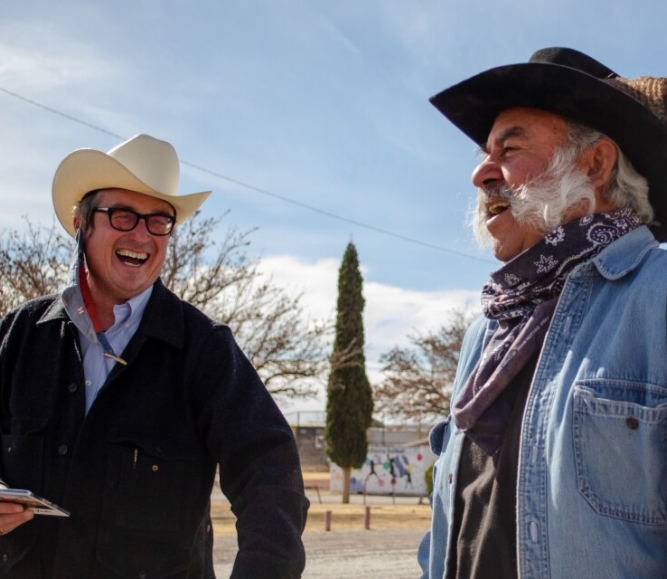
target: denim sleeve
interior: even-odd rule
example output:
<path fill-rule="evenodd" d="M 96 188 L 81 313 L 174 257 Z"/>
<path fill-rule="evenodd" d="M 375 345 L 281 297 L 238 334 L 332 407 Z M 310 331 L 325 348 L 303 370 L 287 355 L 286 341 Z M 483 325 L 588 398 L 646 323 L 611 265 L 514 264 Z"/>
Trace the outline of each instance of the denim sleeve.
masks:
<path fill-rule="evenodd" d="M 425 535 L 420 544 L 418 550 L 418 562 L 422 570 L 422 574 L 420 579 L 429 579 L 429 560 L 430 542 L 431 534 L 429 530 Z"/>

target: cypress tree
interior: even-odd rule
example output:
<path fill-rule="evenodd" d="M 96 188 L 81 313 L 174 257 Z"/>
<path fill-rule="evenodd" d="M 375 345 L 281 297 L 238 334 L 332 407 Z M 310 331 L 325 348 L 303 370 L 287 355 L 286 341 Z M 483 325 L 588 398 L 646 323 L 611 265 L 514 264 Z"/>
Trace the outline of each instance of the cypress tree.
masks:
<path fill-rule="evenodd" d="M 362 290 L 363 279 L 360 272 L 357 251 L 353 244 L 348 243 L 339 271 L 337 311 L 334 346 L 331 358 L 331 368 L 328 382 L 325 437 L 328 457 L 343 469 L 343 503 L 349 503 L 351 470 L 362 466 L 367 456 L 367 428 L 371 425 L 373 407 L 372 392 L 365 368 L 363 315 L 364 301 Z"/>

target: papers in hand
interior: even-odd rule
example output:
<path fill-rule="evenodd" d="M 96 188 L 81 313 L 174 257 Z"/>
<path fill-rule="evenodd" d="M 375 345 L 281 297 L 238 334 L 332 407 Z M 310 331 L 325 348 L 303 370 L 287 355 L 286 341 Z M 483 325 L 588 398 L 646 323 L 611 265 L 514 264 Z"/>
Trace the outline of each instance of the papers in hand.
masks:
<path fill-rule="evenodd" d="M 70 513 L 66 510 L 51 502 L 25 489 L 6 488 L 0 488 L 0 501 L 17 503 L 33 510 L 35 514 L 42 515 L 64 517 L 69 517 Z"/>

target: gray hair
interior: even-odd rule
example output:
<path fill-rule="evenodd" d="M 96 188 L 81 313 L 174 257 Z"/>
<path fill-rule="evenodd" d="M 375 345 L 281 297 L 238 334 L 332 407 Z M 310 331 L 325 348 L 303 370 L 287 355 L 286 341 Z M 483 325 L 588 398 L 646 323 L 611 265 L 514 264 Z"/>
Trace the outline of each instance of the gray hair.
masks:
<path fill-rule="evenodd" d="M 80 229 L 85 232 L 90 227 L 92 227 L 94 211 L 97 206 L 97 199 L 102 191 L 98 190 L 94 190 L 84 195 L 82 198 L 73 209 L 73 215 L 80 218 Z"/>
<path fill-rule="evenodd" d="M 604 199 L 619 208 L 630 208 L 638 214 L 645 224 L 651 224 L 654 219 L 654 211 L 649 201 L 649 188 L 647 180 L 636 171 L 630 161 L 614 142 L 617 149 L 618 157 L 616 165 L 612 171 L 609 180 L 604 185 L 601 192 Z M 597 142 L 602 139 L 610 139 L 603 134 L 587 126 L 568 120 L 569 131 L 566 146 L 571 147 L 577 156 Z"/>

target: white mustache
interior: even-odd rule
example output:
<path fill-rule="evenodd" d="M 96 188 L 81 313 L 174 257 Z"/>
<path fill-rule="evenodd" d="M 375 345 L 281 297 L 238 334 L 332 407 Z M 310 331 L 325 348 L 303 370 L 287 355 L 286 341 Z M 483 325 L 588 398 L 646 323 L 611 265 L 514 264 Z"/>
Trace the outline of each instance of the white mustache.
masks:
<path fill-rule="evenodd" d="M 485 212 L 485 208 L 490 204 L 497 201 L 504 201 L 510 206 L 510 210 L 515 197 L 515 194 L 509 186 L 502 185 L 491 187 L 483 187 L 478 189 L 478 211 Z"/>
<path fill-rule="evenodd" d="M 567 209 L 582 203 L 587 203 L 592 213 L 595 207 L 594 190 L 587 176 L 579 171 L 576 167 L 574 159 L 567 151 L 558 152 L 544 171 L 514 190 L 504 184 L 492 185 L 478 189 L 477 207 L 471 211 L 470 223 L 481 246 L 491 245 L 492 239 L 486 227 L 487 211 L 489 203 L 501 201 L 508 205 L 508 209 L 518 224 L 530 227 L 539 232 L 546 234 L 560 224 Z"/>

